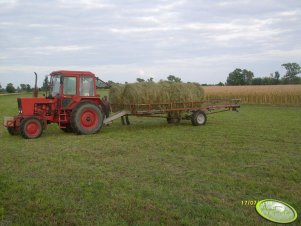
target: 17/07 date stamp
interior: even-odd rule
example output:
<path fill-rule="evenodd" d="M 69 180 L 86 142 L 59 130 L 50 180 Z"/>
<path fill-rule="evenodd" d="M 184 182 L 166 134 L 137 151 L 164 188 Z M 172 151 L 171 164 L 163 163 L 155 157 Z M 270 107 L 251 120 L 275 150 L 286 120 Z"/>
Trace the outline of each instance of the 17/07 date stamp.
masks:
<path fill-rule="evenodd" d="M 257 200 L 241 200 L 241 205 L 244 206 L 255 206 L 257 202 Z"/>

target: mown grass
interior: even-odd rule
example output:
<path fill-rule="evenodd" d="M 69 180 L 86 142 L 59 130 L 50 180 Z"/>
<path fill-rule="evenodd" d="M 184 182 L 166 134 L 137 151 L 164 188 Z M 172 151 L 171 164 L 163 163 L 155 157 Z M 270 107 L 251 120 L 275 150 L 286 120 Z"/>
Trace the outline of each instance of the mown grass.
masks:
<path fill-rule="evenodd" d="M 105 128 L 98 134 L 86 136 L 67 134 L 59 130 L 57 125 L 50 125 L 41 138 L 34 140 L 26 140 L 18 136 L 10 136 L 4 128 L 0 127 L 0 225 L 31 225 L 273 225 L 256 214 L 254 206 L 241 206 L 241 200 L 259 200 L 267 198 L 279 199 L 292 205 L 300 214 L 301 200 L 301 131 L 301 107 L 242 106 L 240 113 L 229 112 L 208 116 L 207 126 L 194 128 L 187 120 L 178 125 L 168 125 L 164 119 L 136 118 L 131 117 L 131 126 L 124 126 L 118 121 Z M 0 97 L 0 117 L 17 114 L 16 96 Z M 299 225 L 300 216 L 294 224 Z"/>

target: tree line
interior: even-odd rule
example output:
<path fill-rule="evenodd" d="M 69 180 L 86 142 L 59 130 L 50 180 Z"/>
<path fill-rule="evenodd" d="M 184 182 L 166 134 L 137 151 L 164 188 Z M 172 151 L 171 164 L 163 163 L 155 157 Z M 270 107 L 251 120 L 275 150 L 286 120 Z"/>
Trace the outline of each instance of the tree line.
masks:
<path fill-rule="evenodd" d="M 301 68 L 298 63 L 286 63 L 281 65 L 285 68 L 286 72 L 282 77 L 278 71 L 272 73 L 268 76 L 260 77 L 254 77 L 254 73 L 252 71 L 245 69 L 236 68 L 234 71 L 230 72 L 225 83 L 221 82 L 217 84 L 202 84 L 203 86 L 212 85 L 220 86 L 229 85 L 269 85 L 292 84 L 301 84 L 301 78 L 297 75 L 301 73 Z M 182 82 L 180 78 L 170 74 L 167 78 L 168 81 L 175 82 Z M 146 79 L 138 78 L 135 80 L 138 82 L 153 82 L 153 78 L 151 77 L 145 80 Z M 108 81 L 112 84 L 115 82 Z"/>
<path fill-rule="evenodd" d="M 219 86 L 226 85 L 268 85 L 291 84 L 301 84 L 301 77 L 297 76 L 301 73 L 301 66 L 297 63 L 287 63 L 280 65 L 285 68 L 286 72 L 282 77 L 278 71 L 270 74 L 270 76 L 260 77 L 254 77 L 254 73 L 250 70 L 237 68 L 234 71 L 230 72 L 225 83 L 221 82 L 214 84 Z M 12 83 L 8 83 L 4 89 L 0 83 L 0 94 L 5 92 L 9 93 L 22 92 L 30 92 L 34 89 L 28 84 L 20 84 L 16 89 Z M 48 76 L 45 76 L 42 87 L 39 88 L 39 91 L 47 91 L 49 84 Z M 167 77 L 167 81 L 176 82 L 182 82 L 181 78 L 174 75 L 170 75 Z M 153 82 L 155 78 L 151 77 L 147 79 L 137 78 L 136 81 L 139 82 Z M 113 84 L 119 84 L 109 80 L 108 83 L 112 85 Z M 209 85 L 207 84 L 201 84 L 204 85 Z"/>
<path fill-rule="evenodd" d="M 182 82 L 181 78 L 178 77 L 174 75 L 169 75 L 166 79 L 168 80 L 166 81 L 175 82 Z M 138 77 L 137 79 L 136 77 L 136 82 L 154 82 L 154 78 L 152 77 L 151 77 L 147 79 L 145 79 Z M 119 83 L 114 82 L 110 80 L 107 83 L 110 85 L 112 85 L 121 84 Z M 126 85 L 129 82 L 125 82 Z M 159 80 L 162 81 L 164 80 Z"/>
<path fill-rule="evenodd" d="M 286 72 L 282 77 L 278 71 L 274 72 L 276 73 L 271 73 L 270 76 L 262 77 L 254 77 L 254 73 L 251 71 L 244 69 L 236 68 L 233 72 L 229 73 L 229 75 L 227 78 L 226 85 L 269 85 L 290 84 L 301 84 L 301 77 L 297 77 L 299 76 L 297 75 L 301 73 L 301 67 L 296 63 L 287 63 L 281 65 L 285 68 Z"/>
<path fill-rule="evenodd" d="M 32 92 L 34 88 L 33 86 L 32 88 L 30 84 L 21 84 L 15 88 L 16 87 L 12 84 L 14 83 L 8 83 L 4 89 L 0 83 L 0 93 L 13 93 L 28 92 Z M 38 87 L 39 91 L 46 91 L 48 89 L 49 83 L 48 76 L 45 76 L 42 87 Z"/>
<path fill-rule="evenodd" d="M 24 92 L 28 92 L 32 91 L 32 87 L 28 84 L 20 84 L 16 89 L 15 86 L 12 84 L 14 83 L 8 83 L 6 87 L 4 88 L 3 89 L 0 83 L 0 92 L 2 93 L 6 92 L 9 93 Z"/>

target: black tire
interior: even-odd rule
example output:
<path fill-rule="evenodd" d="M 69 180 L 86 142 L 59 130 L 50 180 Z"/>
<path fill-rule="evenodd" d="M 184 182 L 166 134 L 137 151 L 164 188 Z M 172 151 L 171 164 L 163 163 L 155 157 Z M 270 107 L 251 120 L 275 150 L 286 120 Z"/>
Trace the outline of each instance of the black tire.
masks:
<path fill-rule="evenodd" d="M 71 126 L 74 132 L 85 135 L 88 134 L 93 134 L 99 132 L 103 125 L 104 116 L 100 108 L 96 105 L 92 103 L 87 102 L 83 102 L 83 103 L 78 104 L 73 110 L 71 114 Z"/>
<path fill-rule="evenodd" d="M 192 125 L 197 126 L 205 125 L 207 121 L 207 117 L 205 113 L 206 112 L 200 111 L 196 111 L 192 114 L 191 119 Z"/>
<path fill-rule="evenodd" d="M 20 133 L 23 138 L 30 139 L 34 139 L 40 137 L 43 131 L 43 127 L 41 121 L 34 117 L 30 117 L 22 120 L 20 126 Z"/>
<path fill-rule="evenodd" d="M 65 128 L 60 128 L 61 130 L 67 133 L 72 133 L 73 131 L 73 130 L 70 124 L 67 124 Z"/>
<path fill-rule="evenodd" d="M 181 119 L 182 118 L 175 118 L 167 117 L 167 123 L 170 124 L 180 123 Z"/>
<path fill-rule="evenodd" d="M 9 133 L 9 134 L 13 136 L 14 135 L 18 135 L 19 133 L 16 129 L 15 127 L 7 127 L 7 129 Z"/>

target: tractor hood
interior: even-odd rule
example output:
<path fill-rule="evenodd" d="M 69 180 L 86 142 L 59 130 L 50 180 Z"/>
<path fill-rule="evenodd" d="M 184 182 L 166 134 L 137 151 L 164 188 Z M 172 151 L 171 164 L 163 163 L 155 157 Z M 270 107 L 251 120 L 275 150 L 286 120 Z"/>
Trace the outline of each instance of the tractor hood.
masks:
<path fill-rule="evenodd" d="M 26 116 L 26 115 L 30 116 L 34 115 L 38 113 L 38 107 L 45 106 L 45 108 L 53 106 L 53 104 L 57 101 L 54 99 L 47 99 L 42 97 L 40 98 L 19 98 L 17 99 L 19 112 Z"/>

